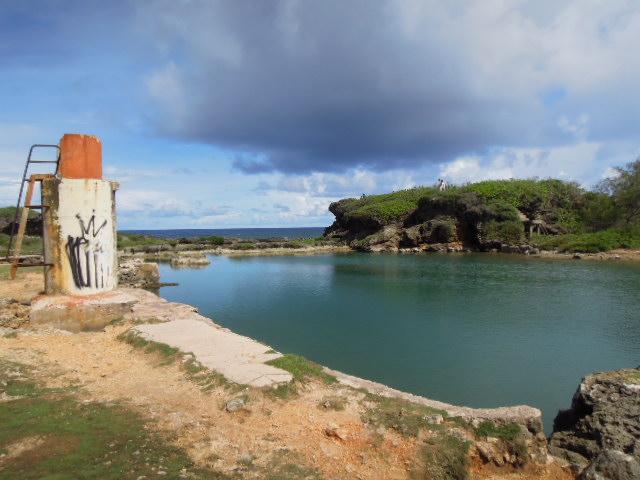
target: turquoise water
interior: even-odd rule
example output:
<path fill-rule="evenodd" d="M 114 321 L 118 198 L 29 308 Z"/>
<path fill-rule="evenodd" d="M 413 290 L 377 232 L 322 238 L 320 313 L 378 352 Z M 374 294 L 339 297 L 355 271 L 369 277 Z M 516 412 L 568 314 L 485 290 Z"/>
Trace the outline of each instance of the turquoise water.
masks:
<path fill-rule="evenodd" d="M 174 270 L 165 264 L 161 268 L 163 281 L 179 282 L 180 286 L 161 289 L 163 297 L 197 306 L 203 314 L 239 333 L 262 340 L 280 351 L 298 353 L 332 368 L 438 400 L 477 407 L 529 404 L 542 409 L 548 431 L 559 408 L 566 408 L 581 377 L 593 371 L 640 365 L 640 266 L 608 262 L 544 260 L 515 256 L 480 254 L 456 255 L 353 254 L 238 258 L 212 257 L 212 266 L 201 270 Z"/>

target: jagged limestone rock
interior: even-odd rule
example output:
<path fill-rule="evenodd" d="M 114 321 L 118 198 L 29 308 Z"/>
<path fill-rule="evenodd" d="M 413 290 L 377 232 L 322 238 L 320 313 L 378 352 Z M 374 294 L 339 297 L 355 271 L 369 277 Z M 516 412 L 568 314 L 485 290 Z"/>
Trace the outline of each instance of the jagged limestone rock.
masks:
<path fill-rule="evenodd" d="M 584 470 L 582 478 L 591 479 L 624 480 L 628 478 L 638 478 L 624 472 L 635 472 L 640 461 L 640 368 L 593 374 L 584 378 L 573 398 L 571 408 L 559 412 L 554 422 L 554 430 L 550 440 L 550 452 L 569 461 L 576 470 Z"/>

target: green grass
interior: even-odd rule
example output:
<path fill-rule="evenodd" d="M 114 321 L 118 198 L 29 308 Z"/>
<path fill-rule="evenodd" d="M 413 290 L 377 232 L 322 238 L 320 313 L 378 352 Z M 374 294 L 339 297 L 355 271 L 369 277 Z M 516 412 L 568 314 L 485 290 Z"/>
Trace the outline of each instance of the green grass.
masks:
<path fill-rule="evenodd" d="M 498 438 L 510 442 L 516 440 L 521 434 L 521 428 L 518 424 L 512 423 L 498 425 L 490 421 L 483 421 L 478 427 L 474 429 L 474 432 L 477 437 L 485 438 L 492 437 Z"/>
<path fill-rule="evenodd" d="M 640 227 L 626 229 L 609 229 L 591 233 L 570 234 L 550 236 L 533 234 L 532 239 L 532 243 L 538 247 L 545 250 L 557 250 L 561 252 L 574 253 L 572 252 L 593 253 L 604 252 L 615 249 L 622 248 L 631 248 L 636 249 L 640 248 Z"/>
<path fill-rule="evenodd" d="M 416 480 L 467 480 L 469 477 L 469 459 L 468 452 L 470 443 L 453 436 L 445 434 L 440 434 L 436 436 L 428 439 L 420 450 L 417 463 L 417 467 L 412 471 L 412 478 Z"/>
<path fill-rule="evenodd" d="M 117 245 L 119 249 L 135 247 L 149 246 L 172 245 L 172 243 L 167 239 L 151 236 L 147 236 L 142 234 L 122 233 L 118 233 L 117 240 Z"/>
<path fill-rule="evenodd" d="M 10 264 L 0 264 L 0 280 L 5 280 L 9 279 L 10 269 Z M 43 270 L 42 267 L 23 267 L 18 269 L 18 276 L 25 273 L 31 272 L 42 273 Z"/>
<path fill-rule="evenodd" d="M 321 366 L 301 356 L 293 354 L 286 354 L 281 357 L 266 362 L 267 364 L 284 370 L 292 374 L 294 381 L 303 382 L 311 378 L 317 379 L 326 384 L 330 384 L 334 383 L 338 380 L 333 376 L 324 372 Z"/>
<path fill-rule="evenodd" d="M 634 383 L 640 383 L 640 371 L 636 371 L 632 372 L 629 372 L 625 374 L 626 378 L 627 378 Z"/>
<path fill-rule="evenodd" d="M 148 354 L 157 355 L 161 360 L 158 366 L 164 366 L 177 363 L 184 372 L 189 380 L 200 386 L 203 391 L 207 392 L 217 387 L 223 387 L 232 392 L 236 392 L 242 390 L 244 386 L 232 382 L 218 372 L 204 366 L 193 357 L 192 354 L 182 352 L 178 349 L 163 343 L 151 341 L 145 339 L 135 332 L 130 330 L 119 335 L 118 339 L 131 345 L 135 348 L 143 351 Z"/>
<path fill-rule="evenodd" d="M 42 254 L 43 249 L 42 238 L 35 236 L 24 236 L 21 251 L 21 255 L 29 255 Z M 2 233 L 0 233 L 0 256 L 2 257 L 6 256 L 10 235 Z M 15 240 L 14 243 L 15 246 Z"/>
<path fill-rule="evenodd" d="M 8 383 L 4 391 L 14 399 L 0 403 L 0 450 L 7 455 L 0 470 L 0 480 L 19 479 L 65 479 L 69 478 L 100 479 L 135 479 L 143 475 L 149 478 L 156 478 L 158 470 L 166 472 L 165 478 L 178 478 L 182 469 L 186 469 L 190 478 L 207 479 L 219 479 L 230 478 L 216 472 L 197 468 L 184 451 L 171 445 L 167 438 L 153 432 L 138 414 L 122 406 L 80 402 L 66 391 L 39 388 L 29 375 L 29 368 L 0 361 L 0 380 Z M 27 446 L 11 457 L 12 447 L 22 444 Z M 16 371 L 20 373 L 20 378 L 13 375 Z"/>
<path fill-rule="evenodd" d="M 365 196 L 359 199 L 350 199 L 344 202 L 344 206 L 348 217 L 356 218 L 357 217 L 365 218 L 369 217 L 382 222 L 386 222 L 399 219 L 409 214 L 417 208 L 419 200 L 424 197 L 432 195 L 438 191 L 434 188 L 428 187 L 418 187 L 385 194 Z"/>
<path fill-rule="evenodd" d="M 304 460 L 301 455 L 294 451 L 286 449 L 282 449 L 275 451 L 260 477 L 266 480 L 322 480 L 321 474 L 315 469 L 306 465 Z"/>
<path fill-rule="evenodd" d="M 433 415 L 440 415 L 444 418 L 448 417 L 445 411 L 410 402 L 402 399 L 386 397 L 367 393 L 364 400 L 369 405 L 362 414 L 362 418 L 363 422 L 377 427 L 380 426 L 394 430 L 404 436 L 411 437 L 416 437 L 422 429 L 441 430 L 442 426 L 434 424 L 429 421 L 429 417 Z"/>

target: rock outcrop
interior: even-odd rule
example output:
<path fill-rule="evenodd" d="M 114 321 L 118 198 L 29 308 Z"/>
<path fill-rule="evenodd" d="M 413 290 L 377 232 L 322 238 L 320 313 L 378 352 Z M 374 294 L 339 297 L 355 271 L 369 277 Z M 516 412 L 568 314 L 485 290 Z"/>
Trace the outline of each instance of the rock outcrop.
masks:
<path fill-rule="evenodd" d="M 160 275 L 157 263 L 149 262 L 144 262 L 139 259 L 129 259 L 119 262 L 119 285 L 136 288 L 156 288 L 160 286 Z"/>
<path fill-rule="evenodd" d="M 569 461 L 577 472 L 581 472 L 579 478 L 583 480 L 623 480 L 640 479 L 640 368 L 593 374 L 584 378 L 574 396 L 570 409 L 560 411 L 554 421 L 554 430 L 550 440 L 550 452 Z"/>
<path fill-rule="evenodd" d="M 325 230 L 325 237 L 339 239 L 346 242 L 353 248 L 365 251 L 396 251 L 405 249 L 415 251 L 457 251 L 468 249 L 487 251 L 491 250 L 507 252 L 532 253 L 533 248 L 525 243 L 528 218 L 515 208 L 507 204 L 491 203 L 475 193 L 439 193 L 419 198 L 416 208 L 410 208 L 400 215 L 396 213 L 394 204 L 360 206 L 366 199 L 347 199 L 332 203 L 328 209 L 336 216 L 335 222 Z"/>

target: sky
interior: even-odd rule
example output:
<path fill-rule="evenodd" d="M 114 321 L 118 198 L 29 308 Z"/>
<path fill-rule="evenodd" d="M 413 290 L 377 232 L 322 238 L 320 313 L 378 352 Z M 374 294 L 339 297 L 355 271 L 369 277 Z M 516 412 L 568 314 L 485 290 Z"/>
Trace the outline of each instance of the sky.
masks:
<path fill-rule="evenodd" d="M 334 219 L 326 207 L 341 198 L 434 184 L 439 177 L 453 184 L 492 178 L 563 178 L 591 188 L 614 168 L 640 156 L 640 54 L 640 1 L 402 0 L 149 0 L 141 1 L 3 0 L 0 4 L 0 205 L 15 204 L 21 173 L 29 146 L 34 143 L 57 143 L 64 133 L 90 133 L 102 138 L 105 177 L 121 183 L 117 199 L 120 229 L 328 226 Z"/>

